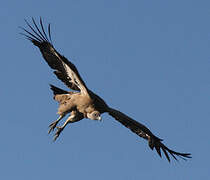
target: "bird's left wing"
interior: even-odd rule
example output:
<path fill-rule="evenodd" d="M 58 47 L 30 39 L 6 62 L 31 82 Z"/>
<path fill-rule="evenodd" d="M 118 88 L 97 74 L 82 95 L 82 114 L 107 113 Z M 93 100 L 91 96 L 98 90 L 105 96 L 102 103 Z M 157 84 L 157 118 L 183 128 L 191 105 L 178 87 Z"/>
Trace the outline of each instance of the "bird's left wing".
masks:
<path fill-rule="evenodd" d="M 135 133 L 139 136 L 147 140 L 150 148 L 151 148 L 153 151 L 154 147 L 161 158 L 161 150 L 163 151 L 165 155 L 169 162 L 170 162 L 170 160 L 169 153 L 176 161 L 177 159 L 176 155 L 177 156 L 183 158 L 191 158 L 191 154 L 187 153 L 180 153 L 172 150 L 167 147 L 162 143 L 162 139 L 159 138 L 154 135 L 153 134 L 147 127 L 132 119 L 126 115 L 119 111 L 111 108 L 110 107 L 107 111 L 111 116 L 115 118 L 115 119 L 126 127 L 130 129 L 131 131 Z"/>
<path fill-rule="evenodd" d="M 42 21 L 41 17 L 40 20 L 40 25 L 38 26 L 33 18 L 32 17 L 33 26 L 31 25 L 25 20 L 27 24 L 31 31 L 31 32 L 25 29 L 26 28 L 19 27 L 26 33 L 20 33 L 28 38 L 33 44 L 39 48 L 42 54 L 42 55 L 50 67 L 55 70 L 54 73 L 56 74 L 57 78 L 64 82 L 69 88 L 74 90 L 81 91 L 81 93 L 88 94 L 88 90 L 77 69 L 74 64 L 69 61 L 63 56 L 58 53 L 55 49 L 52 44 L 50 27 L 50 23 L 48 26 L 48 35 L 46 34 Z"/>

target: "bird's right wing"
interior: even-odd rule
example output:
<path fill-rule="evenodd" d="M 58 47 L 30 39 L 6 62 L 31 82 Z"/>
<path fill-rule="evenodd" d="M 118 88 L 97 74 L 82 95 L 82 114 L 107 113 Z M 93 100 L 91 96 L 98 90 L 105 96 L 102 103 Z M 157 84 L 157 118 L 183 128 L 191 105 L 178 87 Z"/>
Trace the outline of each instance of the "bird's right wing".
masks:
<path fill-rule="evenodd" d="M 163 151 L 168 161 L 170 162 L 170 158 L 168 154 L 169 153 L 176 161 L 177 159 L 176 155 L 177 156 L 183 158 L 191 158 L 191 154 L 187 153 L 180 153 L 172 150 L 167 147 L 161 142 L 163 140 L 153 135 L 153 134 L 147 127 L 132 119 L 126 115 L 119 111 L 111 108 L 109 108 L 108 111 L 109 114 L 113 117 L 119 122 L 136 134 L 141 137 L 147 140 L 150 148 L 151 148 L 153 151 L 154 147 L 161 158 L 161 150 Z"/>
<path fill-rule="evenodd" d="M 60 55 L 52 45 L 50 27 L 50 23 L 48 26 L 48 36 L 46 33 L 43 25 L 41 17 L 40 20 L 40 27 L 36 24 L 34 19 L 32 17 L 32 20 L 34 27 L 31 25 L 25 20 L 27 24 L 31 31 L 31 32 L 21 27 L 21 28 L 26 33 L 20 33 L 27 37 L 33 44 L 39 48 L 42 54 L 42 55 L 50 67 L 55 70 L 54 73 L 56 74 L 57 78 L 64 82 L 70 89 L 74 90 L 81 91 L 81 93 L 88 94 L 88 90 L 77 69 L 74 64 L 67 60 L 64 56 Z"/>

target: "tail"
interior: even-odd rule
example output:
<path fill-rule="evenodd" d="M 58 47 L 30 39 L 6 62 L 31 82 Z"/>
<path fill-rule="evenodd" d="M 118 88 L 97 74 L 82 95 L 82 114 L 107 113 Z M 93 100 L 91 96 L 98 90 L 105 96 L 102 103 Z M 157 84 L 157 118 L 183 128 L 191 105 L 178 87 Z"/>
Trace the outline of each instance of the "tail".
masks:
<path fill-rule="evenodd" d="M 51 84 L 50 83 L 50 88 L 53 92 L 54 96 L 58 94 L 68 94 L 68 92 L 57 87 Z"/>

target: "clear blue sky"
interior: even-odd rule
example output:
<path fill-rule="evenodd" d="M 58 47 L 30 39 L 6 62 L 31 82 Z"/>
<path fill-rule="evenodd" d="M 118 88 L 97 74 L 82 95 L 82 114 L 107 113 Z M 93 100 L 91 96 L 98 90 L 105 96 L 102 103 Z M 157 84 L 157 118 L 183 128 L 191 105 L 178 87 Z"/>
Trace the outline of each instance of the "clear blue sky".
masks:
<path fill-rule="evenodd" d="M 28 179 L 32 180 L 47 179 L 55 180 L 60 179 L 97 180 L 118 179 L 123 180 L 152 179 L 189 180 L 208 179 L 210 175 L 210 141 L 209 137 L 210 121 L 210 24 L 210 1 L 204 0 L 181 0 L 171 1 L 165 0 L 119 1 L 95 0 L 43 1 L 39 0 L 33 1 L 9 1 L 1 1 L 0 11 L 1 33 L 0 92 L 1 120 L 0 140 L 1 144 L 0 153 L 0 179 L 9 180 L 15 179 L 19 180 Z M 27 27 L 23 19 L 30 20 L 31 16 L 37 18 L 43 17 L 45 23 L 51 22 L 54 46 L 76 65 L 88 87 L 103 97 L 110 106 L 116 108 L 149 127 L 151 131 L 164 140 L 165 144 L 174 150 L 192 153 L 193 158 L 188 161 L 183 161 L 168 163 L 166 159 L 162 159 L 154 152 L 149 149 L 147 142 L 134 134 L 106 114 L 102 116 L 103 122 L 84 120 L 67 127 L 56 142 L 52 143 L 52 136 L 47 134 L 49 124 L 57 118 L 57 104 L 52 98 L 52 93 L 49 89 L 49 82 L 65 89 L 63 84 L 57 79 L 42 58 L 38 49 L 20 35 L 21 30 L 17 26 Z"/>

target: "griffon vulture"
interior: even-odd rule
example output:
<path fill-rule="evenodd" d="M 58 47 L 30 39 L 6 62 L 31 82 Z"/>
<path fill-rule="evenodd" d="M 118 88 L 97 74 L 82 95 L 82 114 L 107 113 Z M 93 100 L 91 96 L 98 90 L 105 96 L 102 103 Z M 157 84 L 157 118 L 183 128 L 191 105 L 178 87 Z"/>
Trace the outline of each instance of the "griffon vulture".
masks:
<path fill-rule="evenodd" d="M 162 142 L 163 140 L 154 135 L 147 127 L 134 120 L 123 113 L 115 109 L 109 107 L 104 100 L 97 95 L 88 88 L 85 83 L 82 79 L 77 69 L 73 63 L 68 60 L 64 56 L 57 52 L 52 43 L 51 36 L 51 27 L 49 23 L 48 28 L 48 34 L 45 30 L 41 19 L 38 26 L 33 18 L 32 19 L 33 25 L 31 25 L 25 20 L 26 23 L 31 31 L 24 28 L 20 27 L 25 33 L 21 33 L 36 46 L 40 49 L 43 57 L 50 67 L 54 69 L 54 73 L 66 86 L 75 91 L 66 91 L 52 85 L 50 85 L 52 90 L 54 94 L 54 99 L 59 102 L 59 106 L 58 110 L 59 118 L 55 121 L 49 125 L 49 133 L 53 131 L 56 127 L 57 130 L 54 136 L 55 141 L 68 123 L 73 123 L 81 120 L 87 118 L 94 120 L 101 120 L 101 114 L 106 112 L 123 125 L 128 128 L 139 136 L 143 138 L 148 141 L 148 145 L 153 151 L 154 147 L 161 158 L 161 149 L 170 163 L 170 158 L 169 153 L 176 161 L 178 156 L 183 159 L 187 158 L 191 158 L 191 153 L 182 153 L 174 151 L 165 146 Z M 57 126 L 58 122 L 65 116 L 70 113 L 70 115 L 62 126 Z"/>

